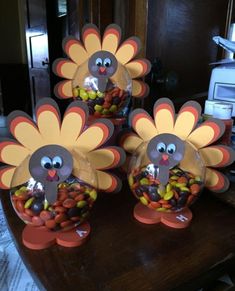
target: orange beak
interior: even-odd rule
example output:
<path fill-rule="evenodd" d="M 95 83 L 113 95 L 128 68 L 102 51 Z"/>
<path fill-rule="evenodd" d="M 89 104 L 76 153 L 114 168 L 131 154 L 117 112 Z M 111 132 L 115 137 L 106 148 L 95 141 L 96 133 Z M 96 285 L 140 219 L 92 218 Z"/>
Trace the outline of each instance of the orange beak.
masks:
<path fill-rule="evenodd" d="M 168 160 L 169 156 L 166 154 L 162 154 L 162 158 L 164 161 Z"/>
<path fill-rule="evenodd" d="M 105 73 L 106 72 L 106 68 L 104 67 L 100 67 L 99 70 L 100 73 Z"/>
<path fill-rule="evenodd" d="M 51 169 L 49 170 L 48 171 L 48 175 L 52 178 L 55 176 L 57 172 L 55 171 L 57 170 Z"/>

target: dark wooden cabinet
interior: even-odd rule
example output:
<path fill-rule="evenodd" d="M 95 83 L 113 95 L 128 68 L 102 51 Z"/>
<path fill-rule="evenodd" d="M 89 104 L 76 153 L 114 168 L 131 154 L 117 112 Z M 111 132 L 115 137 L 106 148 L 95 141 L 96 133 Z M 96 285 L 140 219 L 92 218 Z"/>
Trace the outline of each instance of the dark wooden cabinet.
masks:
<path fill-rule="evenodd" d="M 28 58 L 31 86 L 32 103 L 34 107 L 36 101 L 41 97 L 50 96 L 54 97 L 53 89 L 59 78 L 52 73 L 51 66 L 56 58 L 64 56 L 61 45 L 63 37 L 69 34 L 79 38 L 83 25 L 90 22 L 96 24 L 100 29 L 102 34 L 107 25 L 114 22 L 121 26 L 123 33 L 123 40 L 133 35 L 137 35 L 141 40 L 143 47 L 138 57 L 146 57 L 153 63 L 153 69 L 146 79 L 152 88 L 150 94 L 144 102 L 137 102 L 136 106 L 143 106 L 150 112 L 155 99 L 164 96 L 172 98 L 175 102 L 203 96 L 206 97 L 209 85 L 210 74 L 212 67 L 208 64 L 223 57 L 223 50 L 213 42 L 212 37 L 218 35 L 225 37 L 229 22 L 234 17 L 233 0 L 124 0 L 77 0 L 63 1 L 67 6 L 67 12 L 60 18 L 57 13 L 58 0 L 27 0 L 27 9 L 28 25 L 26 31 L 26 37 L 28 46 Z M 58 101 L 62 107 L 65 102 Z"/>
<path fill-rule="evenodd" d="M 153 63 L 154 61 L 156 78 L 152 80 L 152 98 L 155 99 L 162 96 L 167 96 L 176 99 L 183 96 L 190 99 L 193 95 L 208 91 L 211 71 L 212 67 L 208 64 L 222 58 L 222 50 L 213 42 L 212 37 L 218 35 L 225 37 L 226 33 L 228 17 L 228 7 L 231 1 L 219 0 L 202 0 L 196 1 L 190 0 L 182 0 L 178 1 L 170 0 L 148 0 L 148 27 L 147 32 L 146 55 Z"/>

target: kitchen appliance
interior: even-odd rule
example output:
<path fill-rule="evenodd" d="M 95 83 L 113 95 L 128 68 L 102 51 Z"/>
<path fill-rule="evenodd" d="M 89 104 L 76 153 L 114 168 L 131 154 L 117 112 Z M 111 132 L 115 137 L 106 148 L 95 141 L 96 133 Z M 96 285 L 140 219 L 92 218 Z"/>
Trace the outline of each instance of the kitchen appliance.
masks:
<path fill-rule="evenodd" d="M 208 100 L 212 100 L 220 102 L 228 102 L 233 104 L 232 116 L 235 116 L 235 62 L 234 55 L 235 49 L 234 51 L 235 45 L 235 23 L 232 23 L 228 35 L 228 40 L 218 36 L 213 37 L 213 41 L 214 40 L 218 46 L 219 45 L 225 49 L 225 58 L 217 62 L 210 64 L 213 65 L 217 65 L 212 71 L 210 80 L 208 96 Z"/>

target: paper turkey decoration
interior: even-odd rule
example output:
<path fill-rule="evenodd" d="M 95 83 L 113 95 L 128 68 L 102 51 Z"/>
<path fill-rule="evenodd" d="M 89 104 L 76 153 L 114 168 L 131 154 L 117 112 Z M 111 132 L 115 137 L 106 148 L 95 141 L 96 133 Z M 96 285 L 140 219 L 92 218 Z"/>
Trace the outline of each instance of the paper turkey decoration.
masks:
<path fill-rule="evenodd" d="M 54 73 L 63 78 L 68 79 L 58 83 L 55 87 L 55 92 L 56 96 L 63 99 L 70 98 L 78 98 L 88 103 L 90 113 L 99 116 L 103 116 L 112 117 L 128 104 L 128 99 L 130 94 L 134 97 L 139 98 L 147 96 L 149 91 L 149 87 L 141 78 L 145 76 L 150 70 L 150 62 L 146 59 L 135 59 L 140 49 L 140 40 L 136 37 L 131 37 L 120 44 L 121 38 L 121 28 L 115 24 L 112 24 L 107 27 L 102 38 L 98 29 L 94 24 L 86 24 L 82 31 L 82 41 L 78 40 L 71 36 L 64 39 L 63 44 L 64 51 L 69 58 L 65 59 L 61 58 L 56 60 L 53 65 L 53 69 Z"/>
<path fill-rule="evenodd" d="M 105 144 L 112 135 L 114 127 L 110 120 L 100 119 L 90 125 L 86 125 L 88 117 L 88 107 L 83 102 L 75 101 L 70 104 L 65 112 L 61 121 L 59 108 L 54 100 L 50 98 L 44 98 L 37 103 L 35 111 L 36 123 L 30 117 L 22 111 L 14 111 L 8 117 L 9 130 L 15 139 L 2 139 L 0 143 L 0 161 L 6 165 L 0 168 L 0 188 L 12 190 L 12 202 L 17 213 L 32 229 L 36 226 L 42 226 L 48 230 L 66 230 L 70 226 L 77 226 L 83 223 L 97 196 L 96 190 L 107 192 L 119 191 L 121 187 L 121 180 L 107 170 L 120 166 L 125 161 L 125 154 L 122 148 L 114 146 L 105 146 Z M 32 248 L 43 248 L 59 237 L 46 233 L 45 237 L 51 236 L 49 241 L 42 241 L 44 235 L 36 235 L 37 231 L 30 230 L 30 235 L 25 239 L 26 245 Z M 39 181 L 43 188 L 31 189 L 27 190 L 26 183 L 36 185 L 31 180 Z M 68 246 L 67 239 L 62 238 L 60 233 L 59 243 Z M 70 246 L 78 245 L 77 236 L 73 234 L 75 241 Z M 31 241 L 33 237 L 37 237 L 36 247 Z"/>
<path fill-rule="evenodd" d="M 189 101 L 184 104 L 176 116 L 174 106 L 170 99 L 162 98 L 155 103 L 153 111 L 154 120 L 144 109 L 137 109 L 132 112 L 130 116 L 130 123 L 134 131 L 127 130 L 122 135 L 120 139 L 120 144 L 130 157 L 127 160 L 133 165 L 129 165 L 129 183 L 132 190 L 135 195 L 142 203 L 137 205 L 134 212 L 135 217 L 142 222 L 147 223 L 155 223 L 160 221 L 170 226 L 178 228 L 182 228 L 187 226 L 192 218 L 192 214 L 187 207 L 194 202 L 204 186 L 210 190 L 219 193 L 227 190 L 229 186 L 229 181 L 227 177 L 216 169 L 227 166 L 234 161 L 234 151 L 229 147 L 222 145 L 214 144 L 224 132 L 224 125 L 219 119 L 210 119 L 198 125 L 198 123 L 201 113 L 201 107 L 197 102 Z M 178 211 L 182 210 L 183 214 Z"/>

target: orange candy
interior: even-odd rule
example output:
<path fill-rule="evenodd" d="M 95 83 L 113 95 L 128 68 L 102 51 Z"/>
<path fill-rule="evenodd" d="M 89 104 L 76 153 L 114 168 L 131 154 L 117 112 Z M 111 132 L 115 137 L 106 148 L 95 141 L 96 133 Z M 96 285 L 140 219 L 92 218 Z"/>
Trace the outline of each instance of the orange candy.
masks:
<path fill-rule="evenodd" d="M 67 220 L 67 217 L 64 213 L 60 213 L 55 216 L 55 221 L 56 223 L 60 223 Z"/>
<path fill-rule="evenodd" d="M 51 219 L 49 221 L 48 219 L 45 223 L 45 226 L 48 228 L 52 229 L 56 227 L 56 223 L 55 220 Z"/>
<path fill-rule="evenodd" d="M 71 208 L 75 206 L 76 206 L 76 201 L 74 199 L 68 198 L 65 200 L 64 199 L 63 206 L 63 207 L 67 208 Z"/>
<path fill-rule="evenodd" d="M 186 177 L 182 176 L 178 178 L 180 179 L 177 180 L 178 183 L 186 183 L 187 184 L 188 183 L 188 179 Z"/>
<path fill-rule="evenodd" d="M 201 188 L 199 184 L 193 184 L 190 186 L 190 190 L 192 195 L 196 195 L 200 192 Z"/>
<path fill-rule="evenodd" d="M 47 220 L 51 219 L 52 215 L 51 212 L 44 210 L 42 212 L 41 210 L 40 217 L 43 221 L 47 221 Z"/>

